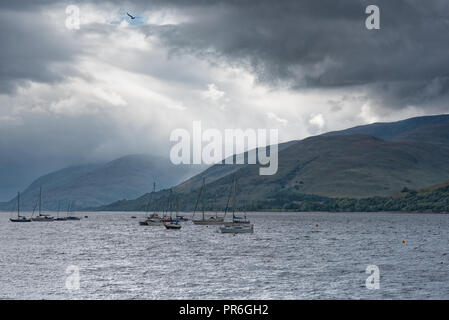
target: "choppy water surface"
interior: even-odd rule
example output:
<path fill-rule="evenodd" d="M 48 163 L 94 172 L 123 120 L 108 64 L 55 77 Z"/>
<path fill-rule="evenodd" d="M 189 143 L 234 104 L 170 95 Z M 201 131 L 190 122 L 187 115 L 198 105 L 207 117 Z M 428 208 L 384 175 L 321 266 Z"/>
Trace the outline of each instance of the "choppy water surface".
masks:
<path fill-rule="evenodd" d="M 353 298 L 394 299 L 398 298 L 411 299 L 449 298 L 449 215 L 424 214 L 350 213 L 254 213 L 249 215 L 255 226 L 255 233 L 238 235 L 216 233 L 217 227 L 196 226 L 187 221 L 179 231 L 158 227 L 138 226 L 142 213 L 80 213 L 89 217 L 80 221 L 54 222 L 9 223 L 9 214 L 1 213 L 0 218 L 0 298 L 49 299 L 209 299 L 217 298 L 244 299 L 248 298 L 279 299 L 342 299 Z M 380 269 L 380 290 L 368 290 L 364 284 L 368 276 L 365 272 L 367 265 L 377 265 Z M 80 290 L 67 290 L 66 285 L 66 268 L 70 265 L 80 266 Z"/>

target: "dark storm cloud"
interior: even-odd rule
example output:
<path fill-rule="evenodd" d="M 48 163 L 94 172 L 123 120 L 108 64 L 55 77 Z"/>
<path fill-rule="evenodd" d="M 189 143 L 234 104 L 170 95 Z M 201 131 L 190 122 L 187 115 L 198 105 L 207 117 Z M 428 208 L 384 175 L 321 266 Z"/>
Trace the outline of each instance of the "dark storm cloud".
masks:
<path fill-rule="evenodd" d="M 288 0 L 280 1 L 269 0 L 249 1 L 189 0 L 117 1 L 111 0 L 102 3 L 113 3 L 122 8 L 132 8 L 138 12 L 169 8 L 177 10 L 190 18 L 188 22 L 169 26 L 142 26 L 147 32 L 156 33 L 176 52 L 188 52 L 206 57 L 211 55 L 224 59 L 229 63 L 247 66 L 257 75 L 259 80 L 274 85 L 280 81 L 289 83 L 292 88 L 319 88 L 373 84 L 372 93 L 390 104 L 411 102 L 424 103 L 447 93 L 446 85 L 449 75 L 449 68 L 447 32 L 449 28 L 449 3 L 443 0 L 421 1 L 416 0 L 376 1 L 355 0 L 337 1 L 331 0 L 311 1 Z M 6 72 L 2 72 L 1 86 L 4 90 L 12 84 L 6 80 L 28 78 L 45 81 L 53 76 L 45 61 L 55 61 L 65 55 L 60 47 L 44 49 L 35 46 L 36 38 L 25 34 L 27 23 L 18 25 L 2 15 L 0 31 L 7 43 L 19 39 L 19 44 L 14 44 L 5 57 L 2 52 L 1 63 Z M 371 4 L 379 5 L 381 13 L 381 30 L 367 30 L 365 26 L 365 8 Z M 49 0 L 34 1 L 18 1 L 2 5 L 18 10 L 22 7 L 27 10 L 53 2 Z M 29 56 L 15 57 L 24 47 L 40 48 L 36 51 L 28 50 Z M 427 92 L 431 83 L 441 83 L 441 89 L 433 94 Z M 383 94 L 377 92 L 383 85 L 389 87 Z M 76 1 L 82 4 L 90 1 Z M 37 57 L 31 58 L 32 52 Z M 100 6 L 102 2 L 94 2 Z"/>
<path fill-rule="evenodd" d="M 296 1 L 167 1 L 173 5 L 185 9 L 193 18 L 190 22 L 175 26 L 169 26 L 161 31 L 168 44 L 177 50 L 186 50 L 200 54 L 211 53 L 229 60 L 233 63 L 239 62 L 248 65 L 258 76 L 259 80 L 274 84 L 280 81 L 288 81 L 293 88 L 320 88 L 357 85 L 374 85 L 371 92 L 392 105 L 406 103 L 424 103 L 448 93 L 449 63 L 447 33 L 449 29 L 449 3 L 445 1 L 390 1 Z M 365 26 L 365 8 L 370 4 L 379 5 L 381 13 L 381 30 L 367 30 Z M 381 93 L 382 85 L 388 89 Z"/>

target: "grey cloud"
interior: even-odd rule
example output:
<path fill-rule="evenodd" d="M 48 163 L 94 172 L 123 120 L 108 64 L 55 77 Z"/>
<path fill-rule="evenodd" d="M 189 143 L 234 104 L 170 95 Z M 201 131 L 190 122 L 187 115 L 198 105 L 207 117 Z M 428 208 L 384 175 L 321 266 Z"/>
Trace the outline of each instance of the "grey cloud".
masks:
<path fill-rule="evenodd" d="M 381 11 L 381 29 L 373 31 L 365 28 L 365 9 L 372 1 L 362 0 L 335 1 L 331 0 L 313 1 L 287 0 L 283 1 L 265 0 L 253 1 L 187 0 L 117 1 L 111 0 L 103 3 L 113 3 L 122 8 L 132 8 L 139 12 L 168 8 L 179 10 L 191 18 L 189 22 L 168 26 L 140 26 L 149 34 L 158 34 L 175 53 L 191 53 L 206 58 L 222 59 L 231 64 L 243 65 L 255 72 L 259 80 L 274 85 L 280 82 L 289 84 L 293 89 L 334 87 L 360 85 L 376 85 L 371 92 L 380 100 L 378 89 L 381 84 L 397 88 L 386 93 L 385 101 L 389 101 L 393 107 L 405 104 L 410 100 L 421 101 L 419 96 L 414 97 L 416 93 L 426 91 L 429 84 L 449 76 L 449 60 L 446 53 L 449 46 L 447 40 L 449 2 L 442 0 L 432 0 L 423 5 L 419 0 L 375 1 Z M 52 30 L 43 30 L 49 39 L 39 39 L 49 50 L 33 45 L 39 37 L 34 37 L 32 32 L 23 36 L 18 44 L 13 45 L 9 55 L 1 58 L 2 63 L 10 63 L 4 77 L 48 81 L 53 75 L 45 62 L 70 57 L 61 46 L 52 46 Z M 2 23 L 1 34 L 13 41 L 28 24 L 20 25 L 3 16 Z M 24 60 L 25 68 L 21 68 L 20 58 L 13 58 L 22 47 L 37 48 L 35 57 L 28 56 Z M 43 6 L 54 2 L 50 0 L 18 1 L 11 7 Z M 0 85 L 5 90 L 12 85 L 3 78 Z M 423 99 L 428 103 L 432 101 L 432 96 Z M 40 29 L 35 24 L 29 28 Z M 78 1 L 82 4 L 90 1 Z"/>
<path fill-rule="evenodd" d="M 240 1 L 164 1 L 165 5 L 171 5 L 187 11 L 193 18 L 190 22 L 161 28 L 158 32 L 175 51 L 185 51 L 205 56 L 212 54 L 233 63 L 245 64 L 257 74 L 259 80 L 274 85 L 280 81 L 289 83 L 293 89 L 334 87 L 360 85 L 389 85 L 396 88 L 385 93 L 393 107 L 404 105 L 410 100 L 429 103 L 438 96 L 427 95 L 423 101 L 422 94 L 432 82 L 445 81 L 449 73 L 448 44 L 447 39 L 449 3 L 445 1 L 429 1 L 424 5 L 419 1 L 375 1 L 381 11 L 381 30 L 369 30 L 365 29 L 365 8 L 373 1 L 294 1 Z M 372 94 L 379 95 L 383 94 L 372 89 Z"/>
<path fill-rule="evenodd" d="M 70 69 L 70 64 L 79 50 L 76 40 L 73 38 L 75 34 L 62 31 L 49 23 L 46 19 L 40 12 L 8 10 L 2 10 L 0 13 L 0 34 L 2 46 L 2 50 L 0 50 L 0 93 L 7 93 L 12 91 L 19 85 L 25 85 L 27 81 L 46 82 L 52 82 L 62 80 Z"/>

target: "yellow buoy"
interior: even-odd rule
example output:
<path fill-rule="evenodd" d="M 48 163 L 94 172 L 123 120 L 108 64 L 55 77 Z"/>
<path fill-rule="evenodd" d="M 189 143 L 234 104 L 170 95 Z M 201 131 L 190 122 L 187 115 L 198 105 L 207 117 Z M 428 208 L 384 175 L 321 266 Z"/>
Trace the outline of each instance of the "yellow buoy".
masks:
<path fill-rule="evenodd" d="M 234 232 L 233 234 L 234 238 L 236 234 Z"/>

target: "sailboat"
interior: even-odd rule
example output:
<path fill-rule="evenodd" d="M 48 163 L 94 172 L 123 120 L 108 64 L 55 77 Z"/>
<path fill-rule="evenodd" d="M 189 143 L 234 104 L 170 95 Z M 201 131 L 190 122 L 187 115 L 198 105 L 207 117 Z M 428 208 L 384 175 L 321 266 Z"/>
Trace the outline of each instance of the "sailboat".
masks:
<path fill-rule="evenodd" d="M 178 230 L 181 229 L 181 225 L 177 219 L 173 219 L 172 216 L 172 210 L 170 210 L 170 218 L 168 221 L 164 222 L 164 226 L 168 229 Z M 179 211 L 179 204 L 178 199 L 177 197 L 177 202 L 176 215 L 178 215 Z M 170 201 L 170 198 L 172 194 L 172 190 L 170 190 L 169 200 L 168 201 Z M 167 212 L 170 207 L 171 209 L 170 203 L 171 202 L 169 202 Z"/>
<path fill-rule="evenodd" d="M 39 201 L 39 215 L 35 217 L 32 218 L 32 221 L 41 222 L 47 222 L 54 221 L 54 218 L 51 216 L 46 214 L 42 214 L 42 187 L 40 188 Z"/>
<path fill-rule="evenodd" d="M 76 216 L 72 216 L 68 214 L 71 212 L 73 205 L 75 201 L 74 199 L 71 203 L 69 202 L 67 213 L 66 221 L 67 220 L 81 220 L 81 218 Z"/>
<path fill-rule="evenodd" d="M 241 233 L 254 233 L 254 225 L 250 223 L 250 221 L 246 218 L 246 214 L 244 218 L 235 216 L 236 193 L 237 180 L 234 176 L 233 193 L 233 209 L 232 222 L 225 222 L 224 225 L 219 227 L 219 231 L 222 233 L 230 233 L 234 234 Z"/>
<path fill-rule="evenodd" d="M 66 221 L 67 219 L 67 217 L 61 217 L 59 216 L 60 210 L 60 201 L 58 201 L 58 204 L 57 217 L 53 220 L 58 221 Z"/>
<path fill-rule="evenodd" d="M 147 216 L 145 220 L 141 221 L 139 221 L 139 224 L 145 226 L 160 226 L 164 225 L 164 222 L 162 218 L 155 212 L 152 214 L 148 216 L 149 206 L 152 200 L 153 196 L 151 196 L 146 206 L 146 212 Z M 155 191 L 155 182 L 153 185 L 153 194 Z"/>
<path fill-rule="evenodd" d="M 10 218 L 10 221 L 13 222 L 31 222 L 31 219 L 25 217 L 20 215 L 20 192 L 18 192 L 17 202 L 18 200 L 17 207 L 17 217 L 16 219 L 12 218 Z"/>
<path fill-rule="evenodd" d="M 205 185 L 205 178 L 203 178 L 202 185 L 195 205 L 194 212 L 192 218 L 193 223 L 197 225 L 220 225 L 224 223 L 224 217 L 218 217 L 218 215 L 207 218 L 205 217 L 204 206 L 203 204 L 203 210 L 201 219 L 194 219 L 195 214 L 198 206 L 199 201 L 204 189 Z"/>

